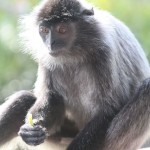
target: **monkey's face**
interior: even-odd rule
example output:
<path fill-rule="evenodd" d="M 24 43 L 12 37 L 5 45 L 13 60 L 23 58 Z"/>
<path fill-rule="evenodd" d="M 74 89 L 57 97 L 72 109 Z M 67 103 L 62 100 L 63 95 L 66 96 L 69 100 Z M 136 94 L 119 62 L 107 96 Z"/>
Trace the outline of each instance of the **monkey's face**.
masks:
<path fill-rule="evenodd" d="M 49 52 L 49 54 L 55 57 L 62 55 L 69 54 L 71 49 L 72 45 L 74 45 L 75 37 L 75 33 L 76 33 L 75 29 L 75 25 L 74 23 L 70 21 L 62 22 L 57 22 L 43 21 L 39 26 L 39 33 L 43 41 Z"/>
<path fill-rule="evenodd" d="M 24 51 L 27 53 L 31 54 L 36 61 L 49 68 L 53 66 L 60 65 L 70 62 L 72 63 L 76 62 L 83 61 L 89 53 L 88 49 L 94 49 L 91 40 L 95 41 L 95 39 L 98 33 L 95 24 L 96 24 L 93 17 L 94 16 L 94 12 L 92 8 L 85 8 L 76 0 L 46 0 L 37 7 L 29 16 L 25 16 L 21 21 L 21 26 L 23 29 L 20 34 L 21 42 L 25 48 Z"/>

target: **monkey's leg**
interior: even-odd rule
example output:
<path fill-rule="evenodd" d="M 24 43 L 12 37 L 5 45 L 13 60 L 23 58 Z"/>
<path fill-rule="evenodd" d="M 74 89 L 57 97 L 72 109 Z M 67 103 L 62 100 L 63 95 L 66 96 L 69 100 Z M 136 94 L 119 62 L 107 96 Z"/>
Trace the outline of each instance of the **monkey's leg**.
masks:
<path fill-rule="evenodd" d="M 17 134 L 21 125 L 23 124 L 24 120 L 25 117 L 28 109 L 32 106 L 36 99 L 31 92 L 25 91 L 20 91 L 16 93 L 9 97 L 7 101 L 3 103 L 0 107 L 0 145 L 1 145 L 10 140 L 14 137 L 18 135 Z"/>
<path fill-rule="evenodd" d="M 98 148 L 101 147 L 103 147 L 105 137 L 107 129 L 108 129 L 110 123 L 113 118 L 114 115 L 111 111 L 111 114 L 107 113 L 107 114 L 103 112 L 100 112 L 83 128 L 71 143 L 67 149 L 68 150 L 102 150 Z M 109 109 L 108 107 L 107 109 Z"/>
<path fill-rule="evenodd" d="M 146 79 L 148 80 L 145 80 L 138 90 L 132 101 L 127 104 L 121 111 L 113 120 L 111 124 L 109 129 L 108 129 L 106 137 L 105 146 L 103 149 L 104 150 L 110 150 L 108 149 L 115 150 L 137 150 L 149 136 L 150 122 L 150 79 Z"/>
<path fill-rule="evenodd" d="M 91 120 L 72 142 L 67 149 L 68 150 L 136 150 L 141 146 L 148 136 L 148 132 L 150 124 L 150 79 L 146 80 L 145 80 L 137 91 L 137 92 L 133 99 L 119 112 L 117 116 L 113 119 L 114 114 L 106 114 L 100 113 Z"/>

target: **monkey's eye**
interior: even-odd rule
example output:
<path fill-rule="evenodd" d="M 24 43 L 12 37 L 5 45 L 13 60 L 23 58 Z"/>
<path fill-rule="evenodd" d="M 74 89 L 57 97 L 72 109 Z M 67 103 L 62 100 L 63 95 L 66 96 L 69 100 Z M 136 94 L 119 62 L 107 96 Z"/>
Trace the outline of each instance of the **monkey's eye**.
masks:
<path fill-rule="evenodd" d="M 49 32 L 49 28 L 48 28 L 44 26 L 40 26 L 39 29 L 39 33 L 42 34 L 40 33 L 48 34 Z"/>
<path fill-rule="evenodd" d="M 63 25 L 58 25 L 56 28 L 57 33 L 64 34 L 67 32 L 67 27 Z"/>

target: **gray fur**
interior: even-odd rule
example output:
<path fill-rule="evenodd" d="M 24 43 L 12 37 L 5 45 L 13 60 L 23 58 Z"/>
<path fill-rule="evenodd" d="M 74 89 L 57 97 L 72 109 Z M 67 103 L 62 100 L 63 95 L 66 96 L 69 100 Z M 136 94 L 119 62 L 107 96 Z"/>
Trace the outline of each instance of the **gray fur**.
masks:
<path fill-rule="evenodd" d="M 57 132 L 61 133 L 62 127 L 66 125 L 64 120 L 67 118 L 73 122 L 72 130 L 76 129 L 79 135 L 73 137 L 74 139 L 69 146 L 67 150 L 117 150 L 135 150 L 142 145 L 149 135 L 146 133 L 149 129 L 150 113 L 149 115 L 150 107 L 149 95 L 150 87 L 150 81 L 145 79 L 149 78 L 150 74 L 149 64 L 141 47 L 129 29 L 121 22 L 108 13 L 102 10 L 98 10 L 94 7 L 92 11 L 88 4 L 77 0 L 50 0 L 43 2 L 27 17 L 21 22 L 25 22 L 25 32 L 21 34 L 26 47 L 26 52 L 31 54 L 39 64 L 38 77 L 35 85 L 34 94 L 37 99 L 34 105 L 30 108 L 29 113 L 32 113 L 34 119 L 36 119 L 36 124 L 46 128 L 50 137 Z M 65 51 L 56 57 L 49 54 L 49 50 L 43 42 L 38 32 L 38 28 L 42 21 L 58 21 L 59 19 L 63 22 L 74 19 L 79 19 L 73 23 L 73 30 L 75 36 L 67 38 L 69 46 L 67 45 Z M 34 145 L 41 144 L 30 141 L 24 130 L 26 131 L 28 122 L 26 120 L 26 124 L 22 126 L 19 133 L 23 139 L 27 144 Z M 42 129 L 38 133 L 45 134 Z M 35 33 L 36 38 L 30 36 Z M 58 8 L 65 8 L 63 9 L 56 9 Z M 71 46 L 69 40 L 71 40 Z"/>

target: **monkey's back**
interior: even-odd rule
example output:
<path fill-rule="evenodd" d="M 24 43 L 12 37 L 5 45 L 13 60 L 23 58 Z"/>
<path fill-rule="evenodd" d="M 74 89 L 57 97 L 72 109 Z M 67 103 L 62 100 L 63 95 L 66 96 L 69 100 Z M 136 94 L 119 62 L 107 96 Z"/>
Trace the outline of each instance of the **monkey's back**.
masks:
<path fill-rule="evenodd" d="M 123 96 L 126 97 L 133 95 L 137 86 L 141 83 L 140 82 L 149 77 L 150 77 L 150 70 L 148 61 L 142 48 L 137 40 L 133 34 L 127 26 L 107 12 L 102 10 L 96 10 L 95 13 L 95 18 L 99 18 L 98 19 L 99 28 L 105 30 L 103 31 L 105 39 L 104 37 L 105 42 L 109 45 L 111 45 L 111 56 L 112 74 L 112 78 L 117 92 L 117 94 L 119 90 Z"/>

